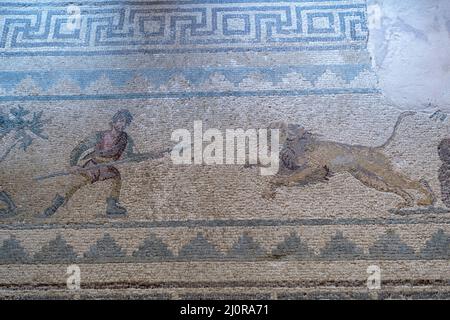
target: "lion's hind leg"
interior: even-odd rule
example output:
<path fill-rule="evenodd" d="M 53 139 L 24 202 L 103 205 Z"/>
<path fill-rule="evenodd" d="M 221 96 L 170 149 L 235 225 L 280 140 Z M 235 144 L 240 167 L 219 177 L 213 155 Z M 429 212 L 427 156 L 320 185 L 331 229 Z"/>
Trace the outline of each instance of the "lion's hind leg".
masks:
<path fill-rule="evenodd" d="M 399 208 L 410 207 L 414 206 L 414 198 L 407 192 L 400 187 L 395 185 L 391 184 L 381 177 L 376 174 L 372 172 L 362 168 L 357 168 L 359 169 L 350 170 L 351 175 L 368 187 L 375 189 L 382 192 L 387 192 L 396 194 L 403 198 L 405 201 L 396 206 Z"/>
<path fill-rule="evenodd" d="M 375 172 L 379 177 L 389 185 L 397 188 L 403 190 L 415 190 L 423 196 L 415 203 L 420 206 L 428 206 L 434 204 L 435 200 L 435 197 L 430 187 L 426 181 L 420 181 L 414 180 L 410 178 L 404 174 L 396 171 L 392 169 L 381 168 L 375 167 L 370 167 L 371 171 Z"/>
<path fill-rule="evenodd" d="M 429 184 L 426 180 L 423 179 L 418 182 L 421 188 L 423 188 L 425 196 L 417 201 L 417 204 L 420 206 L 434 205 L 436 201 L 436 198 Z"/>
<path fill-rule="evenodd" d="M 387 183 L 395 184 L 400 187 L 407 189 L 415 190 L 421 194 L 423 194 L 421 198 L 416 201 L 417 205 L 422 206 L 427 206 L 431 205 L 435 202 L 435 198 L 431 189 L 426 181 L 419 181 L 413 180 L 407 177 L 400 173 L 392 173 L 387 174 L 385 179 L 389 182 Z"/>

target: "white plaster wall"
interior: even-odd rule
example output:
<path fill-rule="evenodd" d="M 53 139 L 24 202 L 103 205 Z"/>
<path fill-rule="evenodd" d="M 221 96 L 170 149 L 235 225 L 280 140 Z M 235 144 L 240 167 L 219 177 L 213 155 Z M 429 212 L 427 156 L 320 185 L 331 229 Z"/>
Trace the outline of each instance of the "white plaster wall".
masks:
<path fill-rule="evenodd" d="M 368 0 L 369 22 L 370 37 L 368 45 L 374 68 L 379 76 L 379 84 L 386 98 L 402 109 L 439 110 L 450 112 L 450 0 Z"/>

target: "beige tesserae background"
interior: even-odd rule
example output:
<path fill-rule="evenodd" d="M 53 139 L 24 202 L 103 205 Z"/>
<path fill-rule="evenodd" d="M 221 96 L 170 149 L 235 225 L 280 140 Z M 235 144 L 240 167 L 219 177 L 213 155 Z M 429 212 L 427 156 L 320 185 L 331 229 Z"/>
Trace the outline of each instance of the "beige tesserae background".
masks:
<path fill-rule="evenodd" d="M 146 1 L 82 1 L 77 5 L 47 1 L 7 1 L 0 11 L 0 297 L 5 298 L 145 298 L 168 299 L 204 298 L 303 299 L 339 298 L 368 299 L 409 298 L 448 298 L 450 246 L 450 127 L 444 95 L 448 72 L 438 73 L 443 90 L 423 90 L 420 99 L 413 99 L 425 80 L 413 76 L 404 81 L 391 70 L 403 70 L 395 52 L 408 58 L 397 40 L 412 36 L 425 53 L 438 37 L 420 17 L 406 21 L 388 1 L 341 0 L 281 1 L 244 0 Z M 279 129 L 279 170 L 273 175 L 261 175 L 261 163 L 175 163 L 172 154 L 179 149 L 172 135 L 178 130 L 194 133 L 194 123 L 201 123 L 203 134 L 211 128 L 225 137 L 227 130 Z M 446 30 L 444 5 L 437 1 L 423 11 L 435 14 L 435 30 Z M 78 291 L 67 288 L 68 266 L 79 268 L 82 276 Z M 381 274 L 381 288 L 372 288 L 367 278 Z M 198 148 L 192 135 L 192 155 Z M 212 142 L 205 138 L 203 149 Z"/>

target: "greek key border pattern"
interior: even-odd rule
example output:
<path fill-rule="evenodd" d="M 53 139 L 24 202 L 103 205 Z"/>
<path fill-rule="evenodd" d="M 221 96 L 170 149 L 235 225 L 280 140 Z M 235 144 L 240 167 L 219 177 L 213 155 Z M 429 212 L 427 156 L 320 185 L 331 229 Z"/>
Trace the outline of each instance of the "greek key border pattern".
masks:
<path fill-rule="evenodd" d="M 163 54 L 205 52 L 209 53 L 255 51 L 312 51 L 353 49 L 357 50 L 365 48 L 368 34 L 367 27 L 366 6 L 364 1 L 347 0 L 321 1 L 285 1 L 275 4 L 271 1 L 204 1 L 183 2 L 84 2 L 80 3 L 80 23 L 75 29 L 68 29 L 67 24 L 72 18 L 67 11 L 66 3 L 1 3 L 0 16 L 0 56 L 50 56 L 119 55 L 136 53 Z"/>

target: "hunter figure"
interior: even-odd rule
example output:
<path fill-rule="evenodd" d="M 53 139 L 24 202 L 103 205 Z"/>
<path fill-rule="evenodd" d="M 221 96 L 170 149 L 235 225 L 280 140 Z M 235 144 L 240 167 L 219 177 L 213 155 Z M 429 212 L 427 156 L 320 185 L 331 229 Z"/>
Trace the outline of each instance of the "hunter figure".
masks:
<path fill-rule="evenodd" d="M 72 151 L 70 157 L 70 172 L 74 178 L 72 182 L 65 191 L 64 195 L 57 194 L 53 200 L 52 204 L 42 213 L 43 217 L 50 217 L 62 206 L 66 204 L 77 191 L 86 185 L 95 183 L 99 181 L 112 180 L 112 185 L 110 195 L 107 199 L 106 204 L 106 212 L 107 216 L 121 216 L 127 214 L 127 210 L 123 207 L 119 205 L 119 200 L 122 182 L 120 172 L 115 166 L 107 164 L 119 160 L 125 152 L 126 158 L 134 156 L 132 140 L 124 130 L 132 122 L 133 118 L 132 114 L 127 110 L 120 110 L 113 116 L 110 126 L 110 130 L 98 132 L 79 143 Z M 90 150 L 86 155 L 83 155 Z"/>

